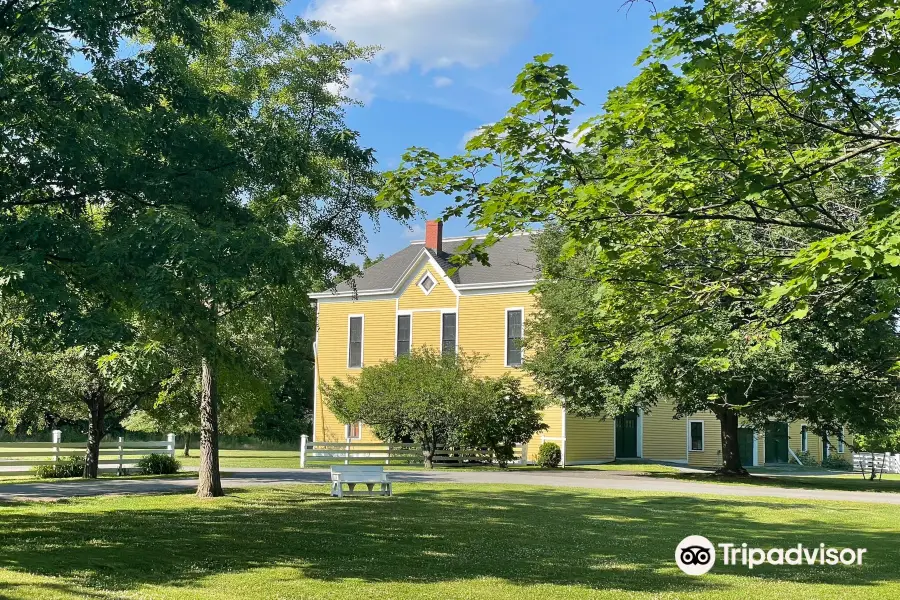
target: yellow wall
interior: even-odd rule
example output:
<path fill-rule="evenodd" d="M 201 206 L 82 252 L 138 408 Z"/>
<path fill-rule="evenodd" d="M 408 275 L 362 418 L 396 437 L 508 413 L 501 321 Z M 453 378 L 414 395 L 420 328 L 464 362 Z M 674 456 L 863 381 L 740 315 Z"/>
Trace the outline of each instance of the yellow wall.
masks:
<path fill-rule="evenodd" d="M 344 425 L 322 403 L 320 381 L 330 383 L 334 377 L 345 380 L 359 373 L 360 369 L 348 369 L 348 350 L 349 314 L 363 314 L 363 365 L 373 365 L 386 360 L 393 360 L 395 349 L 393 343 L 385 344 L 383 340 L 394 340 L 396 327 L 396 300 L 363 300 L 340 302 L 320 302 L 318 308 L 317 380 L 315 422 L 315 441 L 343 441 L 344 437 Z M 372 434 L 364 427 L 361 441 L 374 441 Z"/>
<path fill-rule="evenodd" d="M 412 316 L 412 348 L 418 348 L 424 346 L 430 347 L 434 349 L 439 349 L 441 340 L 441 313 L 438 311 L 430 311 L 426 312 L 415 312 Z"/>
<path fill-rule="evenodd" d="M 660 402 L 649 411 L 645 411 L 642 416 L 643 432 L 643 452 L 642 457 L 646 460 L 677 461 L 684 462 L 687 454 L 686 423 L 685 419 L 674 419 L 674 405 L 669 399 Z"/>
<path fill-rule="evenodd" d="M 387 296 L 376 299 L 344 299 L 319 302 L 317 374 L 317 385 L 323 381 L 329 384 L 333 378 L 347 379 L 360 370 L 347 368 L 348 344 L 348 315 L 365 314 L 363 338 L 363 365 L 368 366 L 395 359 L 397 314 L 405 312 L 412 315 L 412 346 L 441 347 L 441 310 L 457 310 L 458 348 L 468 353 L 477 353 L 482 359 L 475 370 L 481 376 L 497 376 L 509 372 L 524 377 L 527 385 L 534 384 L 520 369 L 505 367 L 506 308 L 523 308 L 526 328 L 533 303 L 532 295 L 524 292 L 487 294 L 457 297 L 450 285 L 430 264 L 425 264 L 409 281 L 399 297 Z M 344 425 L 324 406 L 320 384 L 316 390 L 314 441 L 344 441 Z M 561 409 L 557 404 L 544 410 L 544 420 L 550 427 L 544 436 L 562 438 Z M 432 273 L 438 285 L 426 296 L 417 285 L 426 270 Z M 364 426 L 362 441 L 377 441 L 370 430 Z M 529 455 L 536 455 L 539 439 L 530 442 Z"/>
<path fill-rule="evenodd" d="M 445 280 L 431 265 L 427 264 L 419 270 L 415 276 L 410 279 L 406 288 L 399 298 L 399 310 L 407 310 L 425 308 L 456 308 L 457 295 Z M 428 295 L 417 285 L 426 272 L 430 273 L 437 284 Z"/>
<path fill-rule="evenodd" d="M 707 467 L 719 467 L 722 461 L 721 446 L 721 429 L 720 424 L 715 415 L 708 411 L 703 411 L 682 419 L 684 427 L 685 447 L 688 447 L 689 426 L 688 421 L 702 420 L 704 424 L 704 451 L 688 451 L 688 466 Z"/>
<path fill-rule="evenodd" d="M 506 308 L 524 308 L 524 324 L 527 331 L 529 319 L 533 312 L 533 296 L 526 292 L 513 293 L 483 294 L 459 297 L 458 328 L 458 346 L 460 351 L 479 354 L 482 359 L 477 368 L 479 375 L 495 377 L 507 372 L 521 373 L 521 369 L 509 369 L 505 364 Z"/>
<path fill-rule="evenodd" d="M 566 464 L 589 463 L 594 462 L 598 463 L 611 461 L 615 459 L 614 438 L 614 419 L 591 418 L 576 418 L 568 416 L 566 420 L 567 437 L 566 444 Z"/>

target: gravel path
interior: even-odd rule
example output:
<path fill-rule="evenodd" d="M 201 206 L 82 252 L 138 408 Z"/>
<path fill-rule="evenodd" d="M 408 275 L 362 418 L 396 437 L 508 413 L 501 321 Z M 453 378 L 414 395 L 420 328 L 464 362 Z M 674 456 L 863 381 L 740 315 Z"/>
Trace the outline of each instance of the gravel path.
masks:
<path fill-rule="evenodd" d="M 554 472 L 514 471 L 440 471 L 436 472 L 416 471 L 392 471 L 391 476 L 395 482 L 481 484 L 515 484 L 543 486 L 623 490 L 692 495 L 730 495 L 744 497 L 775 497 L 792 499 L 883 503 L 900 505 L 900 493 L 818 490 L 742 485 L 712 484 L 650 477 L 627 472 L 607 471 L 569 471 L 559 470 Z M 104 479 L 99 480 L 12 484 L 0 485 L 0 501 L 22 500 L 51 501 L 74 497 L 131 494 L 190 492 L 196 485 L 196 478 L 156 479 Z M 330 472 L 326 469 L 226 469 L 222 484 L 226 489 L 253 486 L 277 486 L 289 484 L 327 484 Z"/>

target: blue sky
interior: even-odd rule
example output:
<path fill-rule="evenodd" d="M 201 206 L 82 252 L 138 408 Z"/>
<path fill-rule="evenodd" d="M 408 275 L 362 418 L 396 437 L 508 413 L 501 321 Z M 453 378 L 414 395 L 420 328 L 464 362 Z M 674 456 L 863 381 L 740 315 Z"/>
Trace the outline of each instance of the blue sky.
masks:
<path fill-rule="evenodd" d="M 501 117 L 514 101 L 510 88 L 521 67 L 537 54 L 554 53 L 554 61 L 569 65 L 573 81 L 582 89 L 577 95 L 586 105 L 582 118 L 598 112 L 609 89 L 624 84 L 636 74 L 634 60 L 650 40 L 650 9 L 643 4 L 627 12 L 620 8 L 623 0 L 293 0 L 286 9 L 287 14 L 325 19 L 335 28 L 333 36 L 383 48 L 370 64 L 355 64 L 346 94 L 365 102 L 365 106 L 348 108 L 348 125 L 361 133 L 362 143 L 375 149 L 381 170 L 395 168 L 406 147 L 423 145 L 445 156 L 460 151 L 466 134 Z M 369 228 L 369 256 L 394 253 L 414 239 L 423 239 L 424 223 L 414 223 L 412 231 L 400 224 L 382 219 L 380 229 Z M 466 222 L 459 220 L 445 223 L 445 237 L 469 234 Z M 423 199 L 421 205 L 432 218 L 443 208 L 441 199 Z"/>

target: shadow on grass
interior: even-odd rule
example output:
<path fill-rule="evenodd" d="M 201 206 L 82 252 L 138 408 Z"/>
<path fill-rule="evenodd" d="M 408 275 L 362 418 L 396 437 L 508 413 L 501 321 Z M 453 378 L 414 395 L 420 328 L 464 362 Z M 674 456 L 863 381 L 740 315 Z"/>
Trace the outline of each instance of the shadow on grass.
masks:
<path fill-rule="evenodd" d="M 649 472 L 638 474 L 641 476 L 707 483 L 738 484 L 771 487 L 845 491 L 889 492 L 900 493 L 900 480 L 886 479 L 870 481 L 859 476 L 855 477 L 838 476 L 821 474 L 780 476 L 754 475 L 747 477 L 735 477 L 721 476 L 710 473 L 682 473 Z"/>
<path fill-rule="evenodd" d="M 494 577 L 519 585 L 549 584 L 658 593 L 729 589 L 729 580 L 686 577 L 674 568 L 674 546 L 686 535 L 703 534 L 715 542 L 747 542 L 753 546 L 826 545 L 869 548 L 865 564 L 860 567 L 795 567 L 743 569 L 716 566 L 716 572 L 756 578 L 823 584 L 865 585 L 899 581 L 897 540 L 900 527 L 887 511 L 874 513 L 871 506 L 833 504 L 823 508 L 812 502 L 729 501 L 713 498 L 635 494 L 607 495 L 584 491 L 518 487 L 479 489 L 470 487 L 404 486 L 394 498 L 336 500 L 298 488 L 236 493 L 222 500 L 203 502 L 184 495 L 139 498 L 80 501 L 43 507 L 8 504 L 0 512 L 0 567 L 75 580 L 89 589 L 125 591 L 145 584 L 189 586 L 202 577 L 257 568 L 285 566 L 300 569 L 304 577 L 327 581 L 355 578 L 367 582 L 428 583 Z"/>

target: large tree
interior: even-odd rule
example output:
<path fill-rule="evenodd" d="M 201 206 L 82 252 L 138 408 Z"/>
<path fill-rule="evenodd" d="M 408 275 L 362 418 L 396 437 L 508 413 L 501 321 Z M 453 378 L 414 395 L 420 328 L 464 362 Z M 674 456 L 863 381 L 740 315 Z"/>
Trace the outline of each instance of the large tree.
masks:
<path fill-rule="evenodd" d="M 650 411 L 663 400 L 671 401 L 677 419 L 702 411 L 711 411 L 721 423 L 723 474 L 743 474 L 738 443 L 739 422 L 761 430 L 769 420 L 804 420 L 816 432 L 824 435 L 848 425 L 855 431 L 878 430 L 900 410 L 900 380 L 892 370 L 900 355 L 900 338 L 896 333 L 896 320 L 880 318 L 871 285 L 860 289 L 830 312 L 815 309 L 806 319 L 790 321 L 773 330 L 759 329 L 744 313 L 741 302 L 724 303 L 651 330 L 635 333 L 623 343 L 617 338 L 620 328 L 597 309 L 601 296 L 618 294 L 622 284 L 586 279 L 584 266 L 591 259 L 581 254 L 561 259 L 561 247 L 567 236 L 553 228 L 534 237 L 543 278 L 536 290 L 537 311 L 528 328 L 527 343 L 532 349 L 525 364 L 537 382 L 565 400 L 567 411 L 580 416 L 613 415 L 640 408 Z"/>
<path fill-rule="evenodd" d="M 24 315 L 15 322 L 19 339 L 60 349 L 95 345 L 105 352 L 115 345 L 92 342 L 105 339 L 104 329 L 136 314 L 153 338 L 165 347 L 180 346 L 192 353 L 201 375 L 201 495 L 221 495 L 217 457 L 218 371 L 229 366 L 221 329 L 235 326 L 232 317 L 279 285 L 300 285 L 295 302 L 306 302 L 302 291 L 347 272 L 348 257 L 363 245 L 362 214 L 374 215 L 373 192 L 377 183 L 373 156 L 343 124 L 342 97 L 332 91 L 347 82 L 349 61 L 367 58 L 369 51 L 351 44 L 311 44 L 322 24 L 283 20 L 272 1 L 79 3 L 6 1 L 0 4 L 1 71 L 0 106 L 4 114 L 0 174 L 0 293 Z"/>

